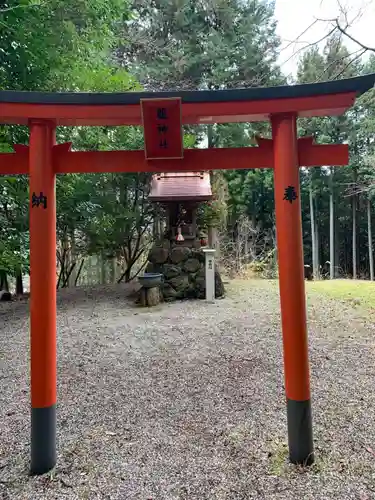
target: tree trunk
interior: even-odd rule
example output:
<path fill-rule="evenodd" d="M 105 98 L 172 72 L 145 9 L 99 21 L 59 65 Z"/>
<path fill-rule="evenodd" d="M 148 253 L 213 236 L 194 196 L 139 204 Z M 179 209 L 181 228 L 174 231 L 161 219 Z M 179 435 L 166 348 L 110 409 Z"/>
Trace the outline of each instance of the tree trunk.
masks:
<path fill-rule="evenodd" d="M 217 235 L 217 228 L 215 227 L 210 226 L 208 229 L 208 245 L 210 248 L 214 248 L 216 250 L 215 257 L 217 258 L 219 255 L 220 250 L 219 247 L 219 243 Z"/>
<path fill-rule="evenodd" d="M 85 261 L 83 258 L 82 260 L 79 267 L 77 272 L 76 273 L 76 278 L 74 286 L 78 286 L 78 281 L 80 280 L 80 282 L 84 284 L 84 280 L 81 280 L 80 279 L 81 273 L 85 263 Z"/>
<path fill-rule="evenodd" d="M 257 194 L 258 194 L 255 189 L 253 189 L 252 194 L 252 213 L 251 218 L 252 224 L 252 228 L 255 229 L 257 224 L 256 223 L 256 206 Z"/>
<path fill-rule="evenodd" d="M 66 230 L 61 241 L 61 245 L 63 250 L 62 252 L 61 265 L 61 279 L 60 281 L 61 287 L 66 280 L 71 266 L 71 261 L 70 246 L 68 230 L 66 228 Z"/>
<path fill-rule="evenodd" d="M 101 256 L 100 254 L 96 254 L 95 257 L 95 268 L 93 274 L 93 285 L 97 285 L 101 283 L 101 269 L 102 271 L 101 264 Z"/>
<path fill-rule="evenodd" d="M 93 284 L 93 259 L 91 255 L 90 255 L 87 260 L 86 269 L 86 273 L 87 285 L 90 286 Z"/>
<path fill-rule="evenodd" d="M 345 274 L 349 274 L 350 272 L 352 263 L 351 260 L 352 255 L 350 254 L 349 256 L 349 251 L 350 243 L 349 239 L 346 235 L 344 243 L 344 255 L 345 259 L 344 266 L 344 272 Z"/>
<path fill-rule="evenodd" d="M 315 208 L 314 224 L 315 228 L 315 259 L 316 279 L 320 279 L 320 260 L 319 239 L 319 232 L 318 215 L 317 217 L 318 211 L 317 201 L 315 197 L 315 204 L 314 202 Z"/>
<path fill-rule="evenodd" d="M 247 230 L 244 231 L 246 231 L 244 237 L 244 255 L 245 263 L 249 263 L 251 259 L 249 257 L 249 237 Z"/>
<path fill-rule="evenodd" d="M 152 307 L 157 305 L 160 304 L 161 300 L 161 293 L 159 287 L 147 288 L 142 287 L 140 291 L 140 300 L 141 306 L 146 307 Z"/>
<path fill-rule="evenodd" d="M 9 285 L 6 271 L 0 271 L 0 290 L 5 290 L 3 291 L 9 292 Z"/>
<path fill-rule="evenodd" d="M 368 230 L 368 244 L 369 258 L 370 276 L 370 280 L 373 281 L 374 279 L 374 269 L 373 256 L 372 235 L 372 230 L 371 209 L 371 200 L 367 198 L 367 208 Z"/>
<path fill-rule="evenodd" d="M 310 212 L 311 230 L 312 252 L 312 262 L 313 274 L 314 278 L 318 278 L 317 259 L 316 234 L 315 220 L 314 211 L 314 199 L 311 182 L 310 180 L 309 196 L 310 202 Z"/>
<path fill-rule="evenodd" d="M 214 143 L 214 126 L 213 124 L 209 124 L 208 126 L 207 124 L 207 142 L 208 148 L 213 148 L 215 144 Z M 212 187 L 214 184 L 215 172 L 214 170 L 210 170 L 209 172 L 211 184 Z"/>
<path fill-rule="evenodd" d="M 22 268 L 20 268 L 17 270 L 16 279 L 16 295 L 23 295 L 24 291 L 23 286 L 23 281 Z"/>
<path fill-rule="evenodd" d="M 242 269 L 241 248 L 241 243 L 239 231 L 237 229 L 236 234 L 236 264 L 237 272 L 240 272 Z"/>
<path fill-rule="evenodd" d="M 104 252 L 102 252 L 101 255 L 101 268 L 100 281 L 102 285 L 106 284 L 106 262 Z"/>
<path fill-rule="evenodd" d="M 330 279 L 335 279 L 335 249 L 334 228 L 334 207 L 333 184 L 333 180 L 334 170 L 331 166 L 330 173 Z"/>
<path fill-rule="evenodd" d="M 160 229 L 160 217 L 159 215 L 155 215 L 154 221 L 153 224 L 153 236 L 154 240 L 156 240 L 160 239 L 161 234 Z"/>
<path fill-rule="evenodd" d="M 208 148 L 212 148 L 215 146 L 214 133 L 214 126 L 215 125 L 211 124 L 207 126 L 207 136 Z"/>
<path fill-rule="evenodd" d="M 76 262 L 76 252 L 75 235 L 74 228 L 71 232 L 70 237 L 70 265 L 68 269 L 71 269 L 72 265 Z M 74 266 L 71 273 L 69 277 L 68 286 L 71 287 L 75 287 L 77 272 L 77 266 Z"/>
<path fill-rule="evenodd" d="M 346 235 L 344 242 L 344 272 L 347 276 L 350 272 L 351 264 L 351 253 L 349 256 L 349 251 L 350 243 L 349 239 Z"/>
<path fill-rule="evenodd" d="M 340 243 L 342 244 L 339 237 L 339 233 L 337 220 L 336 218 L 335 231 L 335 277 L 337 278 L 339 277 L 340 269 Z"/>
<path fill-rule="evenodd" d="M 112 258 L 112 283 L 115 284 L 116 284 L 117 280 L 117 258 L 116 256 Z"/>
<path fill-rule="evenodd" d="M 357 235 L 356 214 L 356 196 L 355 194 L 352 198 L 352 271 L 353 279 L 357 279 Z"/>

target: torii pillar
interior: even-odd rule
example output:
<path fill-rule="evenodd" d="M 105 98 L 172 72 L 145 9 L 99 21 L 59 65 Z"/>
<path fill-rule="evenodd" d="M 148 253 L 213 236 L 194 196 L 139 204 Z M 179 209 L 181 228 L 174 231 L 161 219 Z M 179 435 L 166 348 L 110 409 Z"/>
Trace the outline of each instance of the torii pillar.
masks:
<path fill-rule="evenodd" d="M 314 460 L 310 392 L 307 329 L 306 324 L 306 314 L 303 247 L 301 213 L 299 167 L 296 114 L 273 115 L 271 119 L 272 126 L 274 161 L 274 181 L 279 280 L 283 344 L 285 386 L 287 409 L 289 455 L 292 463 L 310 465 Z"/>
<path fill-rule="evenodd" d="M 54 124 L 44 121 L 30 121 L 29 165 L 30 205 L 30 308 L 31 382 L 31 474 L 41 474 L 52 469 L 56 463 L 56 217 L 55 174 L 53 169 L 52 154 L 55 137 Z"/>

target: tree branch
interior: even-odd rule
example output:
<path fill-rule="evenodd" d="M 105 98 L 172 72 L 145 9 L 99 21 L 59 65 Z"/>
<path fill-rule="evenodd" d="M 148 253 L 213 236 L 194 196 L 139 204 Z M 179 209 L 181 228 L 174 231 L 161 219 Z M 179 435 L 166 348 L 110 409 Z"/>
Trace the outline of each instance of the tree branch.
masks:
<path fill-rule="evenodd" d="M 325 67 L 323 71 L 319 76 L 315 82 L 315 83 L 320 82 L 322 77 L 327 73 L 327 71 L 339 63 L 344 61 L 344 60 L 353 56 L 356 56 L 351 60 L 350 60 L 348 64 L 333 78 L 334 80 L 338 78 L 354 61 L 361 57 L 364 53 L 361 49 L 359 49 L 354 52 L 346 54 L 342 57 L 337 59 L 334 59 L 329 65 Z M 358 55 L 359 51 L 361 53 Z"/>
<path fill-rule="evenodd" d="M 375 52 L 375 47 L 371 47 L 364 44 L 347 32 L 347 28 L 343 28 L 340 24 L 338 18 L 336 18 L 335 21 L 336 26 L 337 30 L 352 41 L 358 45 L 364 50 L 363 54 L 368 51 Z"/>
<path fill-rule="evenodd" d="M 21 5 L 3 8 L 0 9 L 0 15 L 8 12 L 17 10 L 22 9 L 32 8 L 36 7 L 40 7 L 42 4 L 40 1 L 39 3 L 35 3 L 28 5 Z"/>
<path fill-rule="evenodd" d="M 338 79 L 346 70 L 347 68 L 357 60 L 361 58 L 365 53 L 367 50 L 368 49 L 363 49 L 363 50 L 347 63 L 343 69 L 337 74 L 335 75 L 334 80 Z"/>
<path fill-rule="evenodd" d="M 334 27 L 334 28 L 330 30 L 328 34 L 326 34 L 318 40 L 314 41 L 315 42 L 305 44 L 303 47 L 301 47 L 296 51 L 287 59 L 280 64 L 280 68 L 281 68 L 300 53 L 301 52 L 320 43 L 321 42 L 325 39 L 329 37 L 336 31 L 336 27 Z"/>

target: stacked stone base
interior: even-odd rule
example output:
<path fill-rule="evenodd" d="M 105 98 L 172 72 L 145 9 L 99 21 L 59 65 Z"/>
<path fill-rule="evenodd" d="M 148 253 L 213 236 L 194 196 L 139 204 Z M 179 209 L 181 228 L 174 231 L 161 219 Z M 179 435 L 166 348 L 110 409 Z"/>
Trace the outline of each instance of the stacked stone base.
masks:
<path fill-rule="evenodd" d="M 153 247 L 149 255 L 146 272 L 155 273 L 162 273 L 164 278 L 161 290 L 165 301 L 171 301 L 180 299 L 204 299 L 206 286 L 205 279 L 205 253 L 200 249 L 192 248 L 176 245 L 170 246 L 170 242 L 167 241 L 163 244 L 158 244 Z M 215 270 L 215 297 L 223 297 L 225 291 L 223 283 L 219 272 Z"/>

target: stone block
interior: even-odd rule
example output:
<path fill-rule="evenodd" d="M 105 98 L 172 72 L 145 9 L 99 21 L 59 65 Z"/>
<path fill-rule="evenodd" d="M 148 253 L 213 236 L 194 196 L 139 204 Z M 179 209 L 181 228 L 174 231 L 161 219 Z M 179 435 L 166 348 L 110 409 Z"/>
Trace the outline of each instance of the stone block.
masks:
<path fill-rule="evenodd" d="M 163 287 L 162 288 L 162 292 L 165 300 L 173 300 L 177 297 L 177 293 L 175 289 L 168 283 L 165 283 Z"/>
<path fill-rule="evenodd" d="M 156 264 L 163 264 L 168 261 L 169 252 L 166 248 L 158 246 L 154 246 L 151 250 L 148 259 L 151 263 Z"/>
<path fill-rule="evenodd" d="M 200 249 L 193 248 L 191 251 L 191 257 L 196 259 L 203 263 L 205 262 L 205 256 L 204 252 Z"/>
<path fill-rule="evenodd" d="M 184 262 L 190 257 L 191 253 L 191 252 L 190 248 L 186 247 L 174 247 L 171 251 L 170 255 L 170 259 L 173 264 L 178 264 L 182 262 Z"/>
<path fill-rule="evenodd" d="M 179 276 L 169 280 L 169 284 L 174 288 L 179 295 L 189 289 L 190 284 L 189 281 L 189 277 L 186 275 L 182 275 L 184 276 Z"/>
<path fill-rule="evenodd" d="M 180 275 L 182 271 L 182 269 L 176 265 L 170 264 L 164 264 L 164 265 L 161 272 L 162 272 L 166 280 L 169 280 L 176 277 Z"/>
<path fill-rule="evenodd" d="M 188 273 L 193 273 L 197 272 L 200 268 L 200 262 L 198 259 L 194 258 L 189 258 L 184 264 L 184 270 Z"/>

